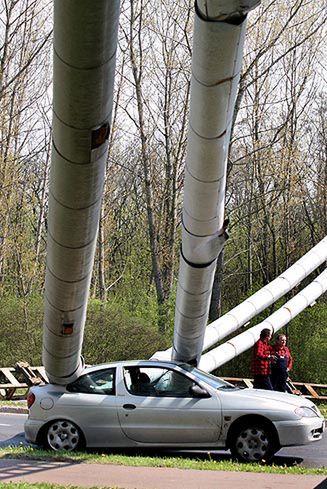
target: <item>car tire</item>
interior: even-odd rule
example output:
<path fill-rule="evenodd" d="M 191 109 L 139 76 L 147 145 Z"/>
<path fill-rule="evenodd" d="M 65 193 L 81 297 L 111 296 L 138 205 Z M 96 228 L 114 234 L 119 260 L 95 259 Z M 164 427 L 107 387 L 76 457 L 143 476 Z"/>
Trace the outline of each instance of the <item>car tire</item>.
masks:
<path fill-rule="evenodd" d="M 254 422 L 241 426 L 234 430 L 233 436 L 231 438 L 230 448 L 233 458 L 234 458 L 242 462 L 255 462 L 268 461 L 271 459 L 278 449 L 272 429 L 267 424 L 253 423 Z"/>
<path fill-rule="evenodd" d="M 46 427 L 44 431 L 44 446 L 48 449 L 55 451 L 74 451 L 80 449 L 84 446 L 84 437 L 81 431 L 75 424 L 67 420 L 62 419 L 50 422 Z"/>

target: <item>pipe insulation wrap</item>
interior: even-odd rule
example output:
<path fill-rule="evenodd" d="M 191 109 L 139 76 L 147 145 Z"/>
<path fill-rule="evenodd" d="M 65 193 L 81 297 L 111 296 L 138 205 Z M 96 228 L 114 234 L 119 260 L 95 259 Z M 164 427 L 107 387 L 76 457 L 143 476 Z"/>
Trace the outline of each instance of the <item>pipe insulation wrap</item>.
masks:
<path fill-rule="evenodd" d="M 269 303 L 274 302 L 274 297 L 269 289 L 264 288 L 264 289 L 259 290 L 254 301 L 251 298 L 240 304 L 237 313 L 237 318 L 242 317 L 242 321 L 247 322 L 254 316 L 258 314 L 262 310 L 264 309 L 266 304 Z M 234 315 L 234 310 L 229 313 Z"/>
<path fill-rule="evenodd" d="M 243 323 L 247 323 L 252 317 L 256 315 L 258 310 L 255 305 L 250 301 L 246 301 L 241 304 L 239 309 L 236 315 L 234 310 L 230 311 L 226 316 L 226 323 L 235 324 L 239 324 L 239 318 L 241 315 Z"/>
<path fill-rule="evenodd" d="M 272 302 L 271 303 L 275 302 L 278 298 L 286 294 L 293 286 L 292 287 L 292 282 L 286 279 L 285 275 L 278 277 L 272 282 L 268 284 L 264 287 L 264 291 L 265 290 L 270 294 Z M 261 309 L 257 304 L 256 310 Z M 264 305 L 260 306 L 265 308 L 265 304 L 262 304 Z M 259 296 L 259 290 L 258 292 L 258 298 Z M 251 297 L 249 300 L 252 301 Z"/>
<path fill-rule="evenodd" d="M 200 358 L 199 368 L 205 371 L 210 372 L 252 347 L 259 338 L 261 330 L 268 327 L 274 334 L 291 320 L 322 295 L 327 289 L 327 269 L 298 294 L 262 322 L 233 338 L 226 343 L 217 347 L 204 355 Z M 228 346 L 228 354 L 226 354 L 226 344 L 232 345 L 235 352 L 234 356 L 231 356 L 231 350 Z"/>
<path fill-rule="evenodd" d="M 51 383 L 56 384 L 60 384 L 65 385 L 72 382 L 71 378 L 79 377 L 78 371 L 81 370 L 83 372 L 85 365 L 83 357 L 81 357 L 77 369 L 74 371 L 72 370 L 69 375 L 66 375 L 67 369 L 67 365 L 73 365 L 74 363 L 73 357 L 76 355 L 73 352 L 72 356 L 63 356 L 61 355 L 58 357 L 44 347 L 44 351 L 47 355 L 49 359 L 49 366 L 48 364 L 49 371 L 53 371 L 56 373 L 51 376 Z M 61 343 L 56 345 L 58 350 L 60 348 L 63 342 L 61 339 Z"/>
<path fill-rule="evenodd" d="M 77 129 L 82 129 L 87 126 L 91 127 L 96 126 L 106 120 L 111 112 L 112 106 L 112 99 L 110 96 L 113 90 L 114 83 L 112 79 L 115 71 L 114 66 L 115 57 L 101 67 L 88 70 L 83 70 L 74 68 L 65 64 L 58 56 L 54 55 L 54 83 L 58 88 L 53 97 L 54 110 L 58 119 L 65 125 Z M 81 106 L 81 110 L 77 109 Z"/>
<path fill-rule="evenodd" d="M 90 69 L 100 66 L 113 57 L 116 51 L 117 43 L 117 37 L 120 5 L 118 1 L 97 0 L 96 2 L 88 0 L 55 0 L 54 4 L 55 28 L 55 49 L 58 54 L 67 64 L 78 67 L 82 69 Z"/>
<path fill-rule="evenodd" d="M 187 331 L 187 334 L 185 335 L 179 333 L 175 333 L 174 338 L 174 345 L 172 349 L 172 353 L 173 357 L 178 352 L 179 357 L 179 361 L 186 362 L 190 362 L 190 358 L 192 359 L 196 359 L 197 364 L 199 360 L 198 353 L 197 353 L 203 342 L 203 335 L 190 337 L 190 335 Z M 186 330 L 190 322 L 181 317 L 180 322 L 182 326 L 185 325 Z M 195 324 L 197 332 L 199 322 Z M 183 319 L 185 322 L 184 324 Z"/>
<path fill-rule="evenodd" d="M 52 274 L 56 271 L 58 280 L 69 282 L 77 282 L 83 279 L 85 275 L 87 275 L 92 272 L 93 264 L 92 258 L 94 251 L 94 240 L 88 245 L 86 245 L 81 248 L 66 248 L 60 245 L 48 234 L 48 241 L 47 245 L 48 247 L 47 266 Z"/>
<path fill-rule="evenodd" d="M 52 123 L 53 132 L 56 136 L 54 148 L 60 157 L 58 147 L 62 155 L 64 155 L 66 160 L 75 164 L 84 164 L 88 165 L 90 160 L 95 162 L 107 153 L 107 148 L 102 145 L 97 148 L 92 149 L 92 134 L 89 129 L 79 129 L 63 124 L 58 118 L 54 112 Z"/>
<path fill-rule="evenodd" d="M 203 17 L 213 20 L 225 20 L 232 19 L 235 17 L 242 17 L 258 6 L 261 0 L 196 0 L 197 8 Z"/>
<path fill-rule="evenodd" d="M 175 322 L 180 319 L 181 315 L 189 319 L 197 319 L 207 314 L 210 301 L 213 279 L 213 272 L 217 262 L 213 262 L 204 268 L 195 268 L 190 265 L 181 257 L 179 277 L 176 300 L 175 317 Z M 180 330 L 185 328 L 181 325 L 180 325 Z M 191 332 L 191 322 L 189 329 Z M 195 334 L 199 335 L 198 330 Z"/>
<path fill-rule="evenodd" d="M 224 166 L 219 164 L 220 161 L 224 161 L 228 150 L 228 143 L 227 139 L 222 137 L 211 139 L 204 139 L 196 134 L 189 125 L 188 138 L 188 144 L 187 167 L 190 174 L 196 179 L 204 182 L 219 181 L 224 177 Z"/>
<path fill-rule="evenodd" d="M 186 228 L 182 225 L 182 238 L 184 242 L 183 252 L 185 253 L 185 256 L 192 257 L 192 263 L 201 263 L 201 261 L 205 263 L 211 263 L 218 256 L 224 245 L 225 241 L 225 235 L 220 236 L 217 232 L 207 237 L 207 239 L 203 241 L 203 236 L 199 235 L 194 235 L 188 232 Z M 183 237 L 185 234 L 189 235 Z"/>
<path fill-rule="evenodd" d="M 212 272 L 215 270 L 215 263 L 213 262 L 207 264 L 202 268 L 201 266 L 195 267 L 186 262 L 183 256 L 180 265 L 179 275 L 178 280 L 180 285 L 182 289 L 194 295 L 200 295 L 206 292 L 211 290 L 213 282 Z"/>
<path fill-rule="evenodd" d="M 58 333 L 57 321 L 58 311 L 58 307 L 54 306 L 48 302 L 47 297 L 45 297 L 45 301 L 46 305 L 45 310 L 45 327 L 51 331 L 55 334 Z M 65 323 L 71 324 L 75 321 L 78 322 L 83 323 L 86 317 L 86 310 L 83 303 L 81 307 L 71 310 L 67 309 L 64 313 L 64 317 Z M 73 331 L 73 335 L 79 334 L 78 328 Z M 65 341 L 69 341 L 70 336 L 64 336 Z M 47 345 L 47 347 L 50 351 L 53 345 Z M 60 330 L 59 336 L 62 338 L 63 336 Z"/>
<path fill-rule="evenodd" d="M 183 291 L 183 294 L 179 295 L 179 300 L 176 304 L 176 313 L 183 315 L 186 318 L 199 318 L 204 316 L 207 312 L 207 306 L 206 308 L 207 300 L 205 299 L 210 299 L 211 292 L 210 290 L 200 294 L 190 294 L 186 291 Z M 188 305 L 191 304 L 191 307 Z"/>
<path fill-rule="evenodd" d="M 178 331 L 175 326 L 173 346 L 173 352 L 178 352 L 180 361 L 189 361 L 190 359 L 199 358 L 199 348 L 201 355 L 203 340 L 202 325 L 207 319 L 215 267 L 216 261 L 203 268 L 196 268 L 185 262 L 183 256 L 181 256 L 179 279 L 177 290 L 175 313 L 175 325 L 179 324 Z"/>
<path fill-rule="evenodd" d="M 225 197 L 225 174 L 220 180 L 211 182 L 205 182 L 195 179 L 190 173 L 186 166 L 185 173 L 184 185 L 188 192 L 184 194 L 184 200 L 183 223 L 185 227 L 190 233 L 204 237 L 207 235 L 216 234 L 218 230 L 222 230 L 224 214 L 219 211 L 224 209 Z M 194 197 L 197 196 L 199 202 L 202 202 L 200 207 Z"/>
<path fill-rule="evenodd" d="M 81 279 L 75 282 L 64 281 L 57 278 L 48 268 L 46 274 L 45 289 L 46 305 L 49 303 L 61 313 L 78 309 L 84 306 L 88 298 L 88 292 L 87 288 L 90 284 L 91 274 L 89 273 Z M 52 328 L 61 333 L 62 327 L 62 320 L 60 323 L 55 325 L 51 325 L 51 330 Z"/>
<path fill-rule="evenodd" d="M 172 353 L 173 360 L 197 361 L 202 351 L 204 334 L 209 310 L 212 286 L 217 258 L 223 247 L 226 237 L 224 226 L 224 213 L 227 157 L 230 135 L 231 124 L 240 75 L 246 26 L 245 17 L 237 25 L 207 20 L 208 6 L 221 3 L 211 1 L 196 5 L 194 25 L 189 125 L 184 188 L 184 197 L 182 227 L 182 249 L 180 257 L 180 277 L 177 292 L 174 337 Z M 210 284 L 210 288 L 200 288 L 203 282 Z M 202 6 L 207 14 L 203 15 Z"/>
<path fill-rule="evenodd" d="M 46 340 L 46 344 L 51 347 L 51 356 L 56 359 L 56 352 L 60 349 L 60 359 L 68 358 L 72 355 L 72 351 L 82 348 L 82 339 L 80 335 L 76 334 L 69 338 L 67 337 L 63 340 L 61 336 L 58 336 L 49 329 L 45 327 L 44 333 Z"/>
<path fill-rule="evenodd" d="M 52 188 L 56 189 L 56 198 L 61 205 L 71 209 L 82 209 L 92 206 L 98 200 L 98 196 L 102 194 L 105 175 L 106 152 L 98 159 L 90 161 L 86 164 L 73 163 L 59 155 L 55 148 L 53 148 L 53 155 L 50 173 L 50 184 Z M 74 192 L 72 192 L 72 181 L 74 184 Z M 102 145 L 107 149 L 106 144 Z M 89 142 L 89 147 L 92 145 Z"/>
<path fill-rule="evenodd" d="M 66 384 L 76 379 L 85 368 L 81 353 L 88 296 L 93 266 L 104 181 L 112 107 L 120 2 L 116 0 L 98 0 L 94 3 L 87 0 L 54 0 L 54 74 L 53 97 L 53 145 L 50 178 L 48 228 L 47 266 L 45 288 L 45 306 L 43 348 L 43 363 L 51 383 Z"/>
<path fill-rule="evenodd" d="M 53 239 L 64 247 L 71 248 L 79 248 L 87 245 L 96 238 L 98 226 L 98 218 L 101 206 L 101 196 L 98 196 L 98 200 L 90 206 L 85 208 L 69 208 L 64 206 L 55 198 L 50 189 L 49 200 L 49 209 L 48 226 L 49 232 Z M 74 186 L 71 180 L 71 188 L 73 193 Z"/>

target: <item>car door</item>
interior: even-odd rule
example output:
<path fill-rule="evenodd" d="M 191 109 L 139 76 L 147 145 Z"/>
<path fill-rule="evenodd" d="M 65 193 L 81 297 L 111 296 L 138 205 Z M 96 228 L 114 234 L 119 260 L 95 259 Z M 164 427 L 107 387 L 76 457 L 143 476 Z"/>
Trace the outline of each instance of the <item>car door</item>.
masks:
<path fill-rule="evenodd" d="M 62 397 L 61 402 L 62 406 L 72 413 L 71 418 L 82 430 L 85 435 L 88 446 L 106 446 L 119 443 L 124 436 L 121 430 L 117 414 L 117 402 L 115 381 L 116 375 L 116 369 L 112 367 L 93 371 L 82 376 L 73 383 L 67 386 L 67 393 Z"/>
<path fill-rule="evenodd" d="M 124 368 L 123 373 L 125 389 L 125 395 L 118 397 L 117 409 L 121 427 L 126 436 L 135 441 L 144 443 L 169 444 L 200 444 L 213 443 L 219 439 L 221 428 L 221 408 L 218 398 L 212 395 L 200 398 L 191 393 L 191 389 L 196 383 L 192 378 L 185 375 L 176 370 L 164 367 L 143 367 L 139 365 Z M 143 386 L 136 384 L 143 377 Z"/>

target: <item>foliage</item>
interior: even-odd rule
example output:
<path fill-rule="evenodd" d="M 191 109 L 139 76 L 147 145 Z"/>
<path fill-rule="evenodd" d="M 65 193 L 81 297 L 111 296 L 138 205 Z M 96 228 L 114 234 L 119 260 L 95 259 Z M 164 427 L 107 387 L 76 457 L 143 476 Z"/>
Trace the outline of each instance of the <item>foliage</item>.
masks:
<path fill-rule="evenodd" d="M 121 359 L 144 358 L 149 358 L 156 350 L 166 348 L 169 340 L 158 333 L 154 314 L 144 315 L 146 319 L 142 319 L 143 310 L 137 311 L 136 316 L 125 297 L 113 303 L 103 303 L 97 300 L 90 300 L 88 315 L 85 331 L 85 339 L 83 353 L 87 363 L 98 363 Z M 43 306 L 43 296 L 37 296 L 22 298 L 8 296 L 0 298 L 0 322 L 1 326 L 0 345 L 0 366 L 14 366 L 17 361 L 26 361 L 33 365 L 41 365 Z M 146 308 L 146 300 L 141 304 Z"/>
<path fill-rule="evenodd" d="M 318 406 L 322 415 L 327 419 L 327 404 L 325 403 L 320 403 L 322 404 L 318 404 Z"/>
<path fill-rule="evenodd" d="M 327 304 L 317 304 L 313 307 L 310 307 L 305 310 L 290 323 L 289 332 L 289 343 L 294 359 L 294 369 L 292 375 L 297 381 L 307 381 L 327 384 L 327 360 L 326 356 L 327 348 Z"/>
<path fill-rule="evenodd" d="M 149 358 L 153 353 L 159 349 L 167 348 L 167 339 L 158 333 L 156 322 L 147 321 L 138 316 L 134 316 L 131 311 L 123 307 L 119 301 L 114 304 L 97 301 L 91 301 L 88 311 L 88 316 L 83 349 L 84 355 L 87 363 L 101 363 L 116 360 Z"/>
<path fill-rule="evenodd" d="M 0 364 L 2 367 L 7 366 L 15 366 L 16 362 L 21 361 L 26 361 L 33 365 L 41 365 L 42 324 L 43 318 L 43 298 L 40 296 L 31 296 L 27 298 L 18 298 L 14 296 L 0 297 L 0 322 L 1 326 L 0 345 Z"/>

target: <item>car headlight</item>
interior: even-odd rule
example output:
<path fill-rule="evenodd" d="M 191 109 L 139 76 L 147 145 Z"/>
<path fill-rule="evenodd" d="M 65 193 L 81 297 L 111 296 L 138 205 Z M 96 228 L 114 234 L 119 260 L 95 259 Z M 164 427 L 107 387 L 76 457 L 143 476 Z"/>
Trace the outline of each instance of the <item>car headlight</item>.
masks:
<path fill-rule="evenodd" d="M 319 415 L 312 409 L 311 408 L 302 406 L 295 409 L 295 414 L 299 416 L 300 418 L 305 417 L 315 417 Z"/>

